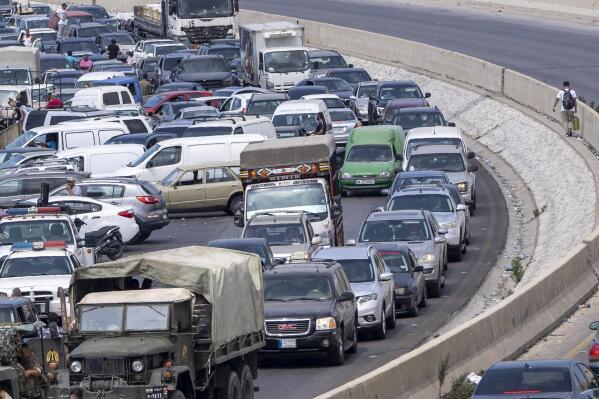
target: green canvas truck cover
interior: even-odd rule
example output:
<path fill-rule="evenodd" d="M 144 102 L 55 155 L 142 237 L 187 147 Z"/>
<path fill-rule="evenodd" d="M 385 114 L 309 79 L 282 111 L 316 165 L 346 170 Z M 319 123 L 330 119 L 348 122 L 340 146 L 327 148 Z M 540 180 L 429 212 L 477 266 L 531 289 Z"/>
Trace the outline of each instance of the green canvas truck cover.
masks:
<path fill-rule="evenodd" d="M 76 269 L 71 279 L 70 296 L 71 300 L 79 302 L 84 294 L 78 292 L 78 286 L 87 280 L 108 279 L 120 279 L 135 276 L 152 280 L 168 286 L 184 288 L 205 298 L 212 306 L 212 345 L 218 347 L 232 341 L 241 336 L 263 331 L 264 321 L 261 259 L 256 255 L 225 249 L 195 246 L 145 253 L 93 266 Z"/>
<path fill-rule="evenodd" d="M 307 163 L 328 162 L 335 152 L 335 144 L 332 135 L 320 135 L 316 136 L 296 137 L 268 140 L 258 143 L 250 143 L 240 154 L 241 169 L 255 169 L 267 166 L 277 166 L 294 165 Z"/>

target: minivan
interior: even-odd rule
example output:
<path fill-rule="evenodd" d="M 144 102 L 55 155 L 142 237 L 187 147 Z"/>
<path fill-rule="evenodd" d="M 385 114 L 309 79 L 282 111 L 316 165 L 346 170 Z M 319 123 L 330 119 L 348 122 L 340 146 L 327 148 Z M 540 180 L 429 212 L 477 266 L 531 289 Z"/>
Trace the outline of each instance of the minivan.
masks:
<path fill-rule="evenodd" d="M 469 152 L 460 129 L 456 127 L 444 126 L 435 126 L 433 127 L 424 127 L 411 129 L 407 135 L 404 150 L 404 154 L 403 166 L 405 170 L 409 158 L 413 150 L 418 147 L 434 145 L 452 145 L 459 146 L 467 157 Z"/>
<path fill-rule="evenodd" d="M 111 176 L 114 171 L 138 159 L 145 151 L 145 146 L 138 144 L 121 144 L 119 145 L 91 146 L 81 147 L 63 151 L 59 151 L 56 155 L 58 158 L 62 158 L 73 164 L 77 171 L 92 173 L 92 177 L 103 177 L 99 175 L 106 175 Z"/>
<path fill-rule="evenodd" d="M 277 134 L 271 121 L 267 118 L 261 117 L 231 116 L 215 120 L 203 121 L 199 119 L 183 133 L 182 137 L 201 137 L 221 135 L 254 134 L 259 134 L 268 139 L 273 139 L 277 138 Z"/>
<path fill-rule="evenodd" d="M 315 130 L 317 126 L 317 114 L 322 112 L 326 123 L 325 134 L 332 134 L 332 121 L 326 104 L 321 100 L 294 100 L 287 101 L 279 105 L 274 112 L 272 121 L 279 138 L 296 137 Z"/>
<path fill-rule="evenodd" d="M 238 163 L 241 151 L 250 143 L 264 142 L 265 136 L 256 134 L 244 134 L 240 135 L 231 135 L 204 137 L 180 138 L 161 141 L 149 149 L 138 159 L 131 164 L 114 172 L 113 176 L 130 177 L 155 182 L 161 181 L 165 177 L 176 167 L 194 163 L 217 162 L 229 162 Z"/>
<path fill-rule="evenodd" d="M 136 108 L 134 101 L 129 90 L 123 86 L 103 86 L 101 87 L 93 87 L 79 90 L 74 96 L 71 103 L 73 107 L 82 107 L 86 106 L 92 108 L 100 110 L 111 109 L 117 109 L 129 107 Z"/>
<path fill-rule="evenodd" d="M 58 151 L 85 146 L 95 146 L 104 144 L 108 139 L 121 134 L 129 133 L 129 130 L 123 124 L 112 122 L 106 122 L 102 123 L 83 123 L 59 125 L 38 128 L 31 130 L 25 132 L 6 146 L 6 149 L 26 147 L 44 147 Z"/>

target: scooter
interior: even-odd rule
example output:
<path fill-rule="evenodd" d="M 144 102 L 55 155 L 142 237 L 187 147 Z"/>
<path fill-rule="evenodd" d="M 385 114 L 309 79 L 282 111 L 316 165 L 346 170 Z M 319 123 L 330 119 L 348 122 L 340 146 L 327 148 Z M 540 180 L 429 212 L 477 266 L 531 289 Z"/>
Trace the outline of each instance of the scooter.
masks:
<path fill-rule="evenodd" d="M 119 226 L 106 226 L 96 231 L 85 234 L 85 239 L 86 247 L 94 247 L 97 257 L 100 258 L 105 255 L 111 260 L 119 259 L 124 254 L 124 245 Z"/>

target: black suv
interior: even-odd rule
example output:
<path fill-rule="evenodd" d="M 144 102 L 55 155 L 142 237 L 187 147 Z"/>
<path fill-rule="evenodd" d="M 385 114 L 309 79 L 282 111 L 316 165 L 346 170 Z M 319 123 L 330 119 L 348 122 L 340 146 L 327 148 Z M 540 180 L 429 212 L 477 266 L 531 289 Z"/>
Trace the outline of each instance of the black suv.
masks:
<path fill-rule="evenodd" d="M 407 80 L 399 80 L 397 81 L 382 81 L 378 82 L 376 90 L 371 94 L 368 109 L 368 120 L 369 124 L 375 124 L 383 122 L 383 116 L 388 102 L 397 99 L 415 99 L 430 98 L 430 93 L 423 93 L 415 81 Z"/>
<path fill-rule="evenodd" d="M 325 356 L 330 364 L 339 365 L 344 364 L 346 352 L 355 353 L 358 345 L 357 316 L 357 307 L 355 297 L 351 290 L 349 281 L 341 265 L 333 260 L 309 263 L 277 265 L 264 273 L 265 328 L 266 344 L 259 354 L 261 358 L 277 355 L 314 356 Z"/>

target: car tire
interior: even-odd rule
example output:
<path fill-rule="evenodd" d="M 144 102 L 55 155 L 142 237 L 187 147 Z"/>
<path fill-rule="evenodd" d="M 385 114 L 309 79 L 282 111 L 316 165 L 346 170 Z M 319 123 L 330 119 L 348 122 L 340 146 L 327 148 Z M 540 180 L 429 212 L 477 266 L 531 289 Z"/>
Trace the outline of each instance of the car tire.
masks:
<path fill-rule="evenodd" d="M 386 338 L 387 330 L 386 320 L 385 316 L 384 305 L 383 303 L 383 308 L 381 311 L 380 319 L 381 321 L 378 326 L 375 327 L 373 333 L 374 338 L 379 340 L 383 340 Z"/>
<path fill-rule="evenodd" d="M 242 369 L 240 377 L 241 391 L 241 399 L 254 399 L 254 381 L 252 373 L 250 368 L 246 363 Z"/>
<path fill-rule="evenodd" d="M 351 354 L 357 353 L 358 349 L 358 330 L 357 321 L 354 325 L 352 333 L 352 346 L 347 351 L 347 353 L 353 353 Z M 357 314 L 356 316 L 356 321 L 357 319 Z"/>
<path fill-rule="evenodd" d="M 186 399 L 185 395 L 180 390 L 176 390 L 171 392 L 168 394 L 168 399 Z"/>
<path fill-rule="evenodd" d="M 466 254 L 467 252 L 467 243 L 465 239 L 461 250 L 461 254 Z"/>
<path fill-rule="evenodd" d="M 137 243 L 141 243 L 148 239 L 152 233 L 152 231 L 148 231 L 144 232 L 140 232 L 133 242 Z"/>
<path fill-rule="evenodd" d="M 416 298 L 413 302 L 408 310 L 408 315 L 411 317 L 418 317 L 419 313 L 419 308 L 418 310 L 419 305 L 419 301 L 418 303 Z"/>
<path fill-rule="evenodd" d="M 339 334 L 339 342 L 333 347 L 331 352 L 329 352 L 328 357 L 328 363 L 332 365 L 339 366 L 343 364 L 345 360 L 344 339 L 344 331 L 342 327 Z"/>
<path fill-rule="evenodd" d="M 421 297 L 421 298 L 418 304 L 419 307 L 423 308 L 427 307 L 428 294 L 427 291 L 426 287 L 424 287 Z"/>
<path fill-rule="evenodd" d="M 241 399 L 241 383 L 238 374 L 234 370 L 230 370 L 229 373 L 225 379 L 226 382 L 224 387 L 218 390 L 217 399 Z"/>
<path fill-rule="evenodd" d="M 243 195 L 241 194 L 234 194 L 229 200 L 227 206 L 227 212 L 231 215 L 235 215 L 236 212 L 241 210 L 243 206 Z"/>
<path fill-rule="evenodd" d="M 397 324 L 396 315 L 396 309 L 395 302 L 393 299 L 391 313 L 387 318 L 386 321 L 386 325 L 387 329 L 395 329 Z"/>
<path fill-rule="evenodd" d="M 437 279 L 437 280 L 427 285 L 427 289 L 430 289 L 429 293 L 428 293 L 430 297 L 437 298 L 441 296 L 442 287 L 442 283 L 444 286 L 444 281 L 443 283 L 441 275 L 440 273 Z"/>

